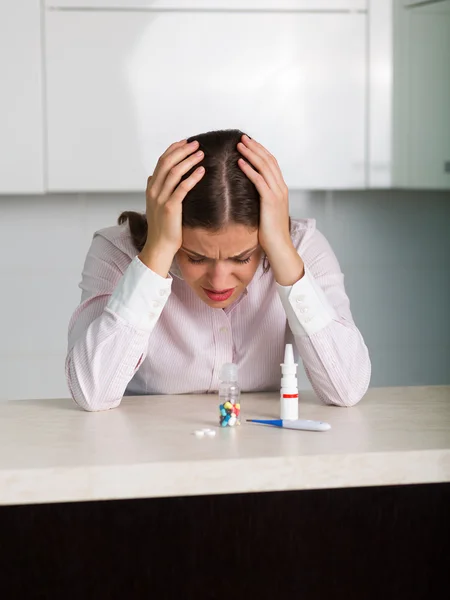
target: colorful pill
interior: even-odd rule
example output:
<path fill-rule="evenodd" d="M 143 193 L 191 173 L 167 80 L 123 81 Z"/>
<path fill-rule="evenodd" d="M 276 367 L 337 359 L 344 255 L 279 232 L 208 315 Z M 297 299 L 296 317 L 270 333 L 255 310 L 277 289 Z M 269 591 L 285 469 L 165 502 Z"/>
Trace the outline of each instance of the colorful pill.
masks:
<path fill-rule="evenodd" d="M 224 416 L 226 416 L 227 412 L 224 408 L 221 408 L 220 412 L 222 416 L 226 417 Z"/>
<path fill-rule="evenodd" d="M 231 402 L 227 401 L 229 402 L 224 403 L 224 408 L 227 409 L 231 409 L 233 405 L 232 406 Z"/>
<path fill-rule="evenodd" d="M 240 410 L 240 403 L 236 403 L 235 405 L 236 409 Z"/>

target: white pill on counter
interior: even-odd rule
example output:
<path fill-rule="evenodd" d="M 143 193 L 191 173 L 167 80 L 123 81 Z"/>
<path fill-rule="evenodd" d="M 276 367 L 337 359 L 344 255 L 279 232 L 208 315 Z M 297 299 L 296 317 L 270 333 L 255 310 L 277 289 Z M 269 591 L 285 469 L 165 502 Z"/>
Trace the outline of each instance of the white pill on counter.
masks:
<path fill-rule="evenodd" d="M 209 429 L 209 430 L 205 432 L 208 437 L 214 437 L 216 435 L 216 431 Z"/>
<path fill-rule="evenodd" d="M 209 428 L 203 428 L 202 431 L 206 434 L 211 431 L 213 431 Z"/>
<path fill-rule="evenodd" d="M 205 433 L 203 430 L 196 430 L 195 432 L 194 430 L 194 435 L 199 438 L 204 437 Z"/>

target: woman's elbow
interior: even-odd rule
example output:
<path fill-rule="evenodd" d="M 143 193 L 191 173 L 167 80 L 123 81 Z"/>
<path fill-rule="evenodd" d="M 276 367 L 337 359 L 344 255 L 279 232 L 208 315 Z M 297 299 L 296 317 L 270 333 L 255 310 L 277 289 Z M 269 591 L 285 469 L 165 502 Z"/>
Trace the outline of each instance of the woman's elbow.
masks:
<path fill-rule="evenodd" d="M 350 387 L 346 392 L 342 393 L 337 393 L 337 392 L 326 394 L 320 394 L 320 397 L 323 402 L 328 405 L 332 405 L 342 407 L 350 407 L 354 406 L 359 403 L 366 393 L 368 388 L 368 384 L 363 387 Z"/>
<path fill-rule="evenodd" d="M 77 395 L 71 395 L 77 407 L 87 412 L 99 412 L 108 409 L 102 406 L 92 398 L 88 398 Z"/>
<path fill-rule="evenodd" d="M 66 378 L 71 396 L 77 406 L 87 412 L 97 412 L 109 410 L 118 406 L 121 402 L 121 398 L 109 398 L 103 393 L 99 392 L 96 388 L 98 386 L 89 386 L 88 390 L 78 379 L 73 369 L 73 365 L 69 359 L 66 364 Z"/>
<path fill-rule="evenodd" d="M 369 382 L 366 386 L 350 388 L 345 396 L 340 396 L 336 404 L 337 405 L 343 407 L 352 407 L 359 403 L 362 399 L 366 393 L 368 388 Z"/>
<path fill-rule="evenodd" d="M 121 399 L 117 400 L 113 399 L 110 400 L 103 397 L 92 395 L 89 396 L 71 393 L 72 397 L 77 406 L 83 410 L 87 412 L 99 412 L 109 410 L 117 407 L 120 403 Z"/>
<path fill-rule="evenodd" d="M 366 393 L 369 387 L 371 375 L 371 363 L 367 352 L 365 364 L 363 366 L 359 363 L 357 367 L 349 373 L 348 378 L 338 386 L 334 386 L 328 390 L 322 392 L 317 395 L 327 404 L 343 407 L 352 407 L 359 403 Z"/>

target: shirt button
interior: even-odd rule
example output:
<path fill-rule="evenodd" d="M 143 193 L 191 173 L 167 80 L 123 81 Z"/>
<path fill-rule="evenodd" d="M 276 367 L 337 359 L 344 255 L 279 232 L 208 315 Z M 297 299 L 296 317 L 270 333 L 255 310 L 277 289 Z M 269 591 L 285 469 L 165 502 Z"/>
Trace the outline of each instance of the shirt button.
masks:
<path fill-rule="evenodd" d="M 297 303 L 301 303 L 304 302 L 305 298 L 305 295 L 300 295 L 296 297 L 296 301 Z"/>
<path fill-rule="evenodd" d="M 309 309 L 308 307 L 303 307 L 299 309 L 299 312 L 305 314 L 303 313 L 307 313 Z"/>
<path fill-rule="evenodd" d="M 152 307 L 155 308 L 159 308 L 161 306 L 161 302 L 157 301 L 153 301 L 152 303 Z"/>
<path fill-rule="evenodd" d="M 149 316 L 151 320 L 155 320 L 157 316 L 157 315 L 153 313 L 149 313 Z"/>
<path fill-rule="evenodd" d="M 228 332 L 228 328 L 226 327 L 222 327 L 218 330 L 222 333 L 226 333 Z"/>
<path fill-rule="evenodd" d="M 167 291 L 169 290 L 160 289 L 159 291 L 159 295 L 162 296 L 167 296 L 169 292 Z"/>

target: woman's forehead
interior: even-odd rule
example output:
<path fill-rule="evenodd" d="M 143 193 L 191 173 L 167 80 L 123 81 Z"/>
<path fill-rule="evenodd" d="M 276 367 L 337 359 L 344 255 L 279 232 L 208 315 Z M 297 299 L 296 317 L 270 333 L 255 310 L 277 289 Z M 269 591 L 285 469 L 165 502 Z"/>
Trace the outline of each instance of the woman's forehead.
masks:
<path fill-rule="evenodd" d="M 258 229 L 251 230 L 246 226 L 238 224 L 230 224 L 216 231 L 213 231 L 201 228 L 183 228 L 183 241 L 182 245 L 183 249 L 211 258 L 219 259 L 234 257 L 253 249 L 258 245 Z"/>

